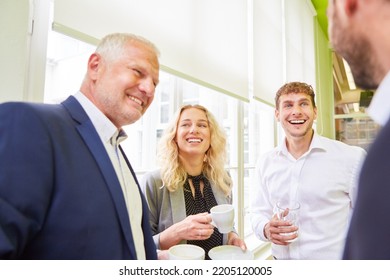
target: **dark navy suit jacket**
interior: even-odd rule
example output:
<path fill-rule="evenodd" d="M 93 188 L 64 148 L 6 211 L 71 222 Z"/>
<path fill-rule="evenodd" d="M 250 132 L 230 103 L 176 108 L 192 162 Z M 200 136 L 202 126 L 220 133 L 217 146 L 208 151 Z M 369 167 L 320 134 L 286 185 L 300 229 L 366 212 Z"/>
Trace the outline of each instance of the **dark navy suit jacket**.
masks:
<path fill-rule="evenodd" d="M 72 96 L 61 104 L 56 105 L 25 103 L 8 103 L 0 104 L 0 259 L 137 259 L 130 224 L 125 202 L 117 176 L 107 153 L 91 121 L 77 100 Z M 149 223 L 147 206 L 141 193 L 143 209 L 142 225 L 144 236 L 144 243 L 147 259 L 156 259 L 156 248 L 153 241 Z"/>
<path fill-rule="evenodd" d="M 368 151 L 360 176 L 357 200 L 347 237 L 343 259 L 370 260 L 379 259 L 390 260 L 390 157 L 390 120 L 381 130 L 376 139 Z"/>

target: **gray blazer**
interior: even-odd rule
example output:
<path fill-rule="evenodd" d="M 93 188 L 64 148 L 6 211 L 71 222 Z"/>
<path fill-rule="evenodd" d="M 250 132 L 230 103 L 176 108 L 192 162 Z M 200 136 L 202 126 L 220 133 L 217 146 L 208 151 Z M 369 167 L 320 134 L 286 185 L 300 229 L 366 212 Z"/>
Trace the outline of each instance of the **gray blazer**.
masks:
<path fill-rule="evenodd" d="M 185 203 L 183 189 L 182 187 L 178 188 L 175 192 L 171 192 L 165 187 L 163 185 L 160 174 L 160 170 L 155 170 L 145 174 L 140 181 L 140 186 L 149 207 L 149 219 L 154 241 L 157 248 L 160 249 L 159 238 L 160 233 L 172 225 L 185 219 L 186 215 Z M 218 204 L 231 204 L 232 200 L 231 196 L 227 197 L 220 189 L 215 187 L 211 184 L 213 193 Z M 223 244 L 227 244 L 227 234 L 223 234 Z M 187 243 L 184 239 L 181 243 Z"/>

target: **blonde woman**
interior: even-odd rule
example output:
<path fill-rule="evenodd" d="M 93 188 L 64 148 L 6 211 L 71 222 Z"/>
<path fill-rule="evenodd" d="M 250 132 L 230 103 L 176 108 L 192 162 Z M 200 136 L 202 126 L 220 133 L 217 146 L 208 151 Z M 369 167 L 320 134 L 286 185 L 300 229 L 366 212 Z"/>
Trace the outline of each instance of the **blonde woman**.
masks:
<path fill-rule="evenodd" d="M 160 141 L 158 153 L 160 168 L 144 175 L 141 186 L 149 206 L 149 219 L 157 249 L 165 250 L 176 244 L 185 243 L 197 245 L 205 249 L 207 260 L 209 250 L 214 247 L 225 244 L 240 246 L 243 250 L 247 250 L 245 243 L 234 231 L 222 235 L 211 223 L 210 210 L 214 205 L 232 203 L 231 189 L 232 181 L 224 166 L 226 155 L 226 136 L 214 117 L 205 107 L 198 105 L 186 105 L 180 108 L 165 131 Z"/>

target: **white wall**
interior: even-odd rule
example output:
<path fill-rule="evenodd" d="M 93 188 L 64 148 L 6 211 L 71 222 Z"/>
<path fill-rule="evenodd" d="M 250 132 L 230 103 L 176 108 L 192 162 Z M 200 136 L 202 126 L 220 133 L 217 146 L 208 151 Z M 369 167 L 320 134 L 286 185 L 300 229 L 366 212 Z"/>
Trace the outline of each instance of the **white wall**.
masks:
<path fill-rule="evenodd" d="M 27 72 L 26 70 L 28 58 L 29 42 L 28 38 L 29 20 L 29 0 L 1 0 L 0 5 L 0 75 L 1 79 L 0 88 L 0 102 L 11 100 L 22 100 L 25 98 L 26 86 L 26 78 Z"/>
<path fill-rule="evenodd" d="M 34 31 L 30 38 L 30 50 L 29 61 L 27 70 L 28 72 L 26 84 L 27 85 L 26 92 L 26 101 L 43 102 L 44 98 L 45 78 L 46 67 L 47 47 L 49 28 L 50 23 L 51 25 L 50 12 L 50 2 L 54 0 L 30 0 L 31 4 L 33 18 L 34 22 Z"/>
<path fill-rule="evenodd" d="M 43 101 L 44 87 L 44 80 L 46 60 L 46 51 L 49 17 L 50 0 L 0 0 L 0 75 L 1 79 L 0 88 L 0 102 L 11 101 Z"/>

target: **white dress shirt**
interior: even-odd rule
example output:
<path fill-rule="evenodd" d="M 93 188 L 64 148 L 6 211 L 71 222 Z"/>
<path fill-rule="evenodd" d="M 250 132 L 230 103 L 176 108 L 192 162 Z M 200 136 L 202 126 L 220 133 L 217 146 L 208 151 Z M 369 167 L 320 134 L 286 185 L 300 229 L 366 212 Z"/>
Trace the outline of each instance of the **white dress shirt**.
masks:
<path fill-rule="evenodd" d="M 382 126 L 386 124 L 390 117 L 390 91 L 389 93 L 390 85 L 390 71 L 385 77 L 376 91 L 369 107 L 368 112 L 372 119 L 377 123 Z"/>
<path fill-rule="evenodd" d="M 282 198 L 295 199 L 299 201 L 301 205 L 300 209 L 298 239 L 286 246 L 272 244 L 272 255 L 278 259 L 340 259 L 342 252 L 349 220 L 356 196 L 358 176 L 363 159 L 366 153 L 362 148 L 347 145 L 343 143 L 314 134 L 309 150 L 297 160 L 288 152 L 285 141 L 278 147 L 259 158 L 256 168 L 257 183 L 252 186 L 251 216 L 252 226 L 257 237 L 262 240 L 267 241 L 263 233 L 264 227 L 269 221 L 273 215 L 273 210 L 276 202 Z"/>
<path fill-rule="evenodd" d="M 77 92 L 74 96 L 79 102 L 89 117 L 103 143 L 113 165 L 121 186 L 127 208 L 136 251 L 137 255 L 137 259 L 142 260 L 146 259 L 142 226 L 142 202 L 139 190 L 128 166 L 118 147 L 119 143 L 128 137 L 122 130 L 120 131 L 92 102 L 80 92 Z M 122 131 L 122 135 L 118 135 Z"/>

